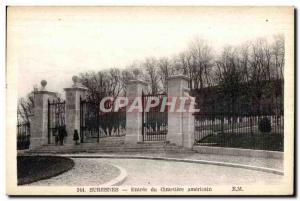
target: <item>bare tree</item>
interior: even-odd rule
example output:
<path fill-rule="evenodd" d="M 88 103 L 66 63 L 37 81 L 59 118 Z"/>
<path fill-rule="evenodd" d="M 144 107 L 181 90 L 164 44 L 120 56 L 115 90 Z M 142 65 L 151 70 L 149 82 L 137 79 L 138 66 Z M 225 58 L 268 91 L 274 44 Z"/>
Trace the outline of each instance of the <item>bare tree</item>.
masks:
<path fill-rule="evenodd" d="M 275 73 L 274 77 L 275 81 L 274 84 L 275 84 L 273 92 L 273 102 L 275 107 L 275 113 L 277 114 L 281 113 L 282 110 L 283 112 L 283 98 L 282 98 L 284 91 L 283 93 L 284 86 L 283 88 L 284 82 L 283 75 L 285 55 L 284 36 L 282 35 L 278 35 L 274 36 L 274 41 L 272 45 L 273 61 L 273 67 L 274 65 L 273 72 Z"/>
<path fill-rule="evenodd" d="M 194 72 L 195 74 L 194 66 L 192 64 L 192 56 L 190 52 L 188 51 L 183 51 L 185 52 L 181 52 L 178 56 L 178 62 L 179 64 L 177 68 L 177 72 L 179 72 L 189 77 L 189 84 L 188 84 L 191 89 L 193 89 L 193 80 L 195 79 Z"/>
<path fill-rule="evenodd" d="M 122 89 L 121 78 L 121 74 L 120 70 L 116 69 L 111 69 L 107 71 L 100 71 L 97 73 L 93 72 L 83 73 L 79 75 L 79 79 L 82 84 L 88 88 L 88 99 L 97 102 L 101 101 L 102 98 L 106 96 L 110 96 L 117 97 L 121 91 Z"/>
<path fill-rule="evenodd" d="M 284 36 L 282 35 L 275 35 L 274 37 L 274 41 L 272 47 L 272 52 L 274 56 L 273 59 L 274 66 L 275 78 L 278 79 L 278 80 L 283 78 L 283 72 L 285 56 L 284 57 L 285 51 L 284 40 Z"/>
<path fill-rule="evenodd" d="M 154 94 L 158 93 L 160 91 L 159 80 L 158 72 L 157 61 L 155 58 L 151 57 L 152 58 L 146 58 L 145 62 L 143 64 L 144 67 L 146 72 L 146 80 L 149 82 L 150 86 L 151 93 Z"/>
<path fill-rule="evenodd" d="M 199 89 L 201 89 L 211 84 L 211 72 L 213 64 L 213 57 L 211 52 L 211 48 L 207 43 L 207 42 L 202 39 L 196 38 L 195 38 L 190 42 L 188 51 L 191 56 L 192 60 L 192 66 L 189 68 L 192 68 L 192 76 L 194 87 L 194 88 Z"/>
<path fill-rule="evenodd" d="M 238 55 L 239 61 L 240 59 L 240 63 L 242 70 L 244 78 L 243 76 L 243 78 L 247 84 L 249 82 L 251 78 L 250 77 L 250 72 L 249 67 L 250 63 L 250 44 L 251 46 L 250 42 L 246 42 L 239 46 L 236 51 Z"/>
<path fill-rule="evenodd" d="M 251 44 L 250 61 L 250 69 L 249 67 L 251 80 L 250 81 L 250 91 L 251 95 L 253 112 L 255 112 L 260 113 L 262 109 L 262 101 L 267 95 L 270 99 L 271 98 L 269 92 L 272 91 L 270 87 L 272 87 L 271 82 L 271 52 L 270 47 L 266 39 L 258 39 L 258 40 L 254 42 Z"/>
<path fill-rule="evenodd" d="M 162 87 L 165 93 L 166 91 L 167 93 L 167 81 L 168 77 L 174 74 L 174 69 L 171 64 L 169 59 L 165 57 L 161 58 L 160 58 L 158 62 L 158 73 Z"/>
<path fill-rule="evenodd" d="M 223 101 L 225 103 L 224 108 L 229 109 L 230 112 L 235 112 L 236 108 L 236 103 L 240 97 L 246 86 L 244 80 L 243 69 L 241 65 L 242 64 L 238 58 L 236 49 L 230 46 L 224 48 L 222 54 L 216 62 L 216 68 L 217 66 L 216 74 L 218 81 L 218 86 L 220 90 Z"/>
<path fill-rule="evenodd" d="M 33 93 L 31 93 L 26 97 L 28 98 L 20 98 L 18 102 L 17 113 L 17 119 L 19 123 L 24 122 L 29 122 L 31 117 L 33 116 L 34 102 L 34 97 Z"/>
<path fill-rule="evenodd" d="M 121 74 L 121 84 L 123 93 L 126 97 L 127 82 L 130 80 L 133 80 L 134 79 L 134 75 L 130 69 L 124 69 Z"/>
<path fill-rule="evenodd" d="M 29 122 L 31 117 L 34 115 L 34 92 L 38 90 L 37 86 L 35 84 L 33 87 L 33 91 L 29 92 L 26 98 L 21 98 L 18 100 L 17 113 L 17 121 L 18 123 Z"/>

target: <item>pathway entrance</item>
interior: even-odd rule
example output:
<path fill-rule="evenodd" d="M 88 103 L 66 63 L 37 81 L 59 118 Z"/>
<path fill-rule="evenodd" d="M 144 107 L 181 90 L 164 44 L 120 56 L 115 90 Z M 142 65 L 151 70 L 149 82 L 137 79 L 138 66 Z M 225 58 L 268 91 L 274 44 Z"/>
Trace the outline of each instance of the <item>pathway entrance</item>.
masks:
<path fill-rule="evenodd" d="M 55 144 L 59 143 L 61 135 L 60 132 L 62 132 L 62 129 L 65 129 L 65 113 L 66 115 L 65 108 L 66 106 L 65 101 L 57 100 L 51 100 L 53 101 L 48 100 L 48 144 Z"/>
<path fill-rule="evenodd" d="M 125 108 L 121 108 L 118 112 L 108 112 L 104 113 L 100 111 L 100 103 L 86 100 L 80 100 L 80 135 L 81 143 L 94 142 L 99 142 L 100 138 L 109 137 L 120 137 L 125 135 L 126 119 L 126 113 Z"/>
<path fill-rule="evenodd" d="M 164 94 L 146 94 L 142 93 L 142 103 L 143 107 L 142 116 L 142 131 L 143 141 L 166 141 L 166 137 L 168 130 L 168 114 L 166 110 L 164 111 L 160 111 L 162 102 L 162 99 L 168 95 Z M 147 108 L 146 105 L 149 104 L 154 104 L 155 99 L 160 101 L 156 107 Z"/>

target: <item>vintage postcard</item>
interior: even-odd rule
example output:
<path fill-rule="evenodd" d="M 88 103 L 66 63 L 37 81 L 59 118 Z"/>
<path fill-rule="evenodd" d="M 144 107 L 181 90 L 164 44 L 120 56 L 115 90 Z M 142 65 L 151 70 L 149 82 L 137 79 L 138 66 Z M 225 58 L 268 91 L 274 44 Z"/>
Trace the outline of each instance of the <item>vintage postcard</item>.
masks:
<path fill-rule="evenodd" d="M 187 195 L 294 195 L 294 7 L 115 7 L 95 6 L 83 7 L 51 6 L 7 6 L 7 50 L 6 159 L 7 195 L 160 195 L 164 196 Z"/>

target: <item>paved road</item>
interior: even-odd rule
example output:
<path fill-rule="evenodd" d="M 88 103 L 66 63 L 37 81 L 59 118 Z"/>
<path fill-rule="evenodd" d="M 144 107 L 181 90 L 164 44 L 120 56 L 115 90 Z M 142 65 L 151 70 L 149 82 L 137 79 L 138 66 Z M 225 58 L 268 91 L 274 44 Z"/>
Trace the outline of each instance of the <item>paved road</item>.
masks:
<path fill-rule="evenodd" d="M 127 171 L 127 179 L 121 184 L 124 185 L 138 186 L 161 185 L 219 185 L 234 184 L 238 185 L 247 184 L 266 184 L 270 185 L 279 183 L 283 177 L 278 175 L 256 171 L 243 169 L 203 164 L 197 164 L 181 162 L 155 160 L 139 159 L 127 159 L 83 158 L 75 158 L 75 167 L 69 171 L 61 175 L 46 180 L 42 180 L 31 184 L 32 185 L 53 185 L 57 186 L 70 185 L 100 185 L 116 177 L 120 172 L 112 165 L 116 165 L 121 167 Z"/>
<path fill-rule="evenodd" d="M 83 157 L 86 156 L 87 158 L 90 157 L 94 157 L 106 155 L 109 156 L 135 156 L 140 157 L 138 156 L 155 157 L 162 157 L 180 159 L 204 160 L 211 161 L 223 162 L 240 164 L 243 165 L 247 165 L 261 167 L 275 169 L 283 171 L 283 159 L 263 158 L 253 157 L 241 156 L 225 155 L 211 154 L 189 153 L 137 153 L 133 152 L 133 153 L 94 153 L 62 154 L 62 156 L 68 157 L 77 156 L 79 155 Z"/>
<path fill-rule="evenodd" d="M 203 164 L 198 164 L 181 162 L 140 159 L 97 159 L 102 162 L 114 164 L 124 168 L 127 172 L 127 178 L 122 185 L 163 185 L 223 185 L 230 184 L 228 185 L 237 184 L 266 184 L 270 185 L 279 183 L 283 177 L 279 175 L 243 169 Z"/>

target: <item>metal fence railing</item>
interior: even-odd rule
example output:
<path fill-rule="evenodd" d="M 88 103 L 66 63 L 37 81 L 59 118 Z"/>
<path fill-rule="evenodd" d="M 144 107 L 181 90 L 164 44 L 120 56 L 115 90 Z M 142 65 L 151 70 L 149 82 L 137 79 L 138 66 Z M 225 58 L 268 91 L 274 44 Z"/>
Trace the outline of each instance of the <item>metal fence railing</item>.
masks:
<path fill-rule="evenodd" d="M 21 123 L 17 124 L 17 148 L 18 150 L 29 149 L 30 143 L 30 123 L 28 122 L 24 123 Z"/>
<path fill-rule="evenodd" d="M 257 115 L 225 114 L 217 114 L 195 114 L 195 144 L 199 145 L 208 146 L 239 148 L 252 149 L 264 150 L 283 151 L 284 123 L 283 118 L 283 114 L 277 115 L 269 115 L 265 114 Z"/>

